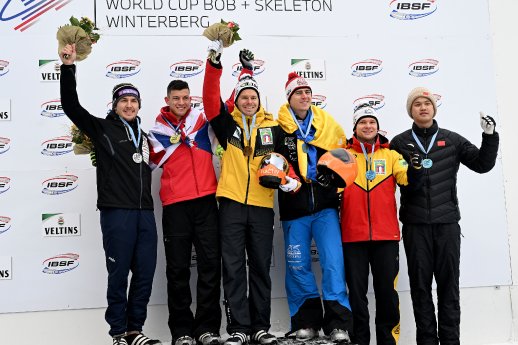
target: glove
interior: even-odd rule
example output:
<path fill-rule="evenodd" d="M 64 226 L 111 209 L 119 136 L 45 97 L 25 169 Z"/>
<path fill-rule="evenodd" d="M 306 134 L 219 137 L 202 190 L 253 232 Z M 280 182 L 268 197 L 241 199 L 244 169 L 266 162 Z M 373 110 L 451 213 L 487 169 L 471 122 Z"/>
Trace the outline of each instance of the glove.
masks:
<path fill-rule="evenodd" d="M 221 55 L 223 51 L 223 45 L 221 41 L 219 40 L 214 40 L 209 43 L 207 50 L 208 52 L 208 59 L 212 62 L 219 65 L 220 61 Z"/>
<path fill-rule="evenodd" d="M 486 115 L 482 112 L 480 112 L 480 123 L 481 127 L 486 134 L 490 135 L 494 134 L 496 125 L 496 121 L 490 116 Z"/>
<path fill-rule="evenodd" d="M 282 185 L 279 186 L 279 189 L 284 192 L 294 192 L 298 190 L 300 188 L 301 184 L 300 182 L 295 179 L 288 176 L 285 177 L 286 180 L 286 184 Z"/>
<path fill-rule="evenodd" d="M 412 167 L 417 170 L 421 169 L 422 167 L 422 158 L 420 154 L 415 150 L 415 146 L 412 144 L 408 144 L 409 148 L 413 149 L 409 156 L 409 162 Z"/>
<path fill-rule="evenodd" d="M 96 159 L 96 154 L 95 150 L 92 150 L 89 155 L 91 160 L 92 166 L 96 167 L 97 166 Z"/>
<path fill-rule="evenodd" d="M 252 60 L 254 59 L 254 55 L 250 50 L 246 49 L 242 49 L 239 54 L 239 58 L 243 68 L 253 71 L 253 67 Z"/>

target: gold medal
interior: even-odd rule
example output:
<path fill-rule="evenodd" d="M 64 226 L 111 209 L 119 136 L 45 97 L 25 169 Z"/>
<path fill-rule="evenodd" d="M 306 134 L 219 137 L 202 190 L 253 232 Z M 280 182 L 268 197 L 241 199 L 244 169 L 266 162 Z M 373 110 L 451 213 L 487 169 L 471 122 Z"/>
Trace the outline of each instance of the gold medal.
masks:
<path fill-rule="evenodd" d="M 178 134 L 175 134 L 170 136 L 170 142 L 171 144 L 175 144 L 179 142 L 180 141 L 180 137 L 182 137 Z"/>
<path fill-rule="evenodd" d="M 252 148 L 250 146 L 246 146 L 243 150 L 244 155 L 247 157 L 251 156 L 252 154 Z"/>

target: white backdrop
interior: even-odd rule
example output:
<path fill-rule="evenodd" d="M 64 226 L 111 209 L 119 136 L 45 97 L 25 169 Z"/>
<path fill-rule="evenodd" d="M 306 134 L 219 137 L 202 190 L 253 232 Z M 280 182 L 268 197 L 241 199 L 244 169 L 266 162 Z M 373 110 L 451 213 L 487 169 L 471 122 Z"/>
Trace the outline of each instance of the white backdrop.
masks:
<path fill-rule="evenodd" d="M 200 35 L 205 25 L 224 19 L 239 22 L 243 39 L 225 51 L 223 57 L 224 72 L 222 89 L 230 94 L 235 82 L 234 71 L 239 50 L 246 47 L 255 51 L 257 74 L 263 105 L 274 115 L 284 100 L 284 85 L 291 70 L 310 65 L 308 72 L 325 72 L 325 78 L 310 79 L 316 101 L 337 119 L 351 136 L 353 104 L 359 99 L 371 101 L 379 108 L 381 126 L 390 138 L 412 125 L 405 109 L 407 93 L 415 86 L 427 86 L 441 99 L 437 119 L 440 126 L 459 132 L 478 146 L 481 138 L 477 111 L 482 110 L 497 117 L 487 3 L 462 0 L 452 2 L 414 1 L 425 10 L 400 10 L 396 16 L 430 14 L 413 20 L 403 20 L 391 17 L 392 10 L 407 6 L 404 1 L 348 1 L 328 0 L 254 1 L 238 0 L 70 1 L 43 0 L 39 12 L 27 11 L 34 4 L 0 0 L 0 31 L 2 46 L 0 53 L 0 237 L 0 312 L 88 308 L 104 306 L 106 277 L 98 214 L 95 207 L 95 172 L 86 156 L 75 156 L 69 152 L 67 136 L 70 123 L 59 109 L 59 74 L 55 68 L 58 61 L 55 32 L 71 15 L 95 17 L 103 35 L 88 59 L 77 64 L 80 101 L 93 114 L 104 116 L 109 106 L 111 89 L 116 83 L 129 81 L 138 86 L 143 96 L 142 118 L 144 128 L 150 128 L 161 105 L 172 69 L 178 66 L 197 66 L 197 61 L 204 61 L 208 40 Z M 462 167 L 459 173 L 459 192 L 462 232 L 461 287 L 509 285 L 511 281 L 501 163 L 499 158 L 496 167 L 488 174 L 478 175 Z M 285 297 L 282 231 L 277 221 L 272 272 L 273 297 Z M 166 303 L 163 247 L 159 246 L 159 263 L 155 278 L 152 303 Z M 131 76 L 117 79 L 105 76 L 113 66 L 133 67 Z M 192 96 L 201 96 L 202 72 L 184 79 L 190 84 Z M 138 17 L 135 27 L 109 27 L 119 16 Z M 399 289 L 408 290 L 404 252 L 401 247 L 401 268 Z M 64 182 L 65 187 L 53 189 L 57 196 L 41 193 L 48 180 Z M 154 174 L 154 185 L 157 222 L 160 226 L 161 213 L 158 195 L 159 175 Z M 54 230 L 46 230 L 42 218 L 47 214 L 56 215 Z M 371 76 L 353 76 L 356 65 L 374 71 Z M 424 76 L 410 75 L 412 66 L 435 73 Z M 50 260 L 53 270 L 73 268 L 60 274 L 43 273 Z M 301 65 L 291 66 L 292 59 L 305 59 Z M 169 27 L 156 24 L 164 19 L 166 15 Z M 117 10 L 107 4 L 119 3 Z M 62 175 L 71 175 L 78 178 L 66 179 Z M 79 226 L 79 235 L 73 229 Z"/>

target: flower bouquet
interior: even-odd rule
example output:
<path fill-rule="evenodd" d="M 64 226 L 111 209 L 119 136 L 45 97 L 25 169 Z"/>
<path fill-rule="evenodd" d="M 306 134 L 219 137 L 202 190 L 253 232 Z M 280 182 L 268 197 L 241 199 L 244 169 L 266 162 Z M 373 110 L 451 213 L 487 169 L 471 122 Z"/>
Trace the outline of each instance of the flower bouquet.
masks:
<path fill-rule="evenodd" d="M 94 23 L 88 17 L 83 17 L 79 20 L 73 16 L 69 19 L 71 24 L 67 24 L 59 28 L 56 35 L 58 42 L 58 55 L 67 44 L 76 44 L 77 60 L 78 61 L 84 60 L 90 53 L 92 49 L 91 45 L 95 43 L 100 39 L 100 35 L 93 31 L 97 30 Z"/>
<path fill-rule="evenodd" d="M 89 154 L 93 166 L 96 166 L 95 148 L 90 138 L 73 123 L 70 129 L 73 144 L 74 142 L 73 148 L 74 154 L 79 155 L 85 154 Z"/>
<path fill-rule="evenodd" d="M 240 28 L 238 24 L 232 21 L 226 22 L 222 19 L 220 23 L 215 23 L 211 25 L 204 30 L 203 35 L 212 41 L 216 40 L 220 40 L 224 48 L 231 46 L 235 41 L 242 40 L 238 33 L 238 31 Z M 210 51 L 209 58 L 213 58 L 216 53 L 215 51 Z"/>

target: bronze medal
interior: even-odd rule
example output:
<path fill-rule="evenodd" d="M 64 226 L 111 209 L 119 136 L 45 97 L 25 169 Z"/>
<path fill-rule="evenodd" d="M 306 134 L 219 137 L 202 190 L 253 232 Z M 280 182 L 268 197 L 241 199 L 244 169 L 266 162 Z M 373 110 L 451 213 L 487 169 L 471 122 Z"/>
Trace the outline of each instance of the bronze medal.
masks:
<path fill-rule="evenodd" d="M 251 156 L 252 154 L 252 150 L 251 146 L 246 146 L 243 150 L 244 155 L 247 157 Z"/>

